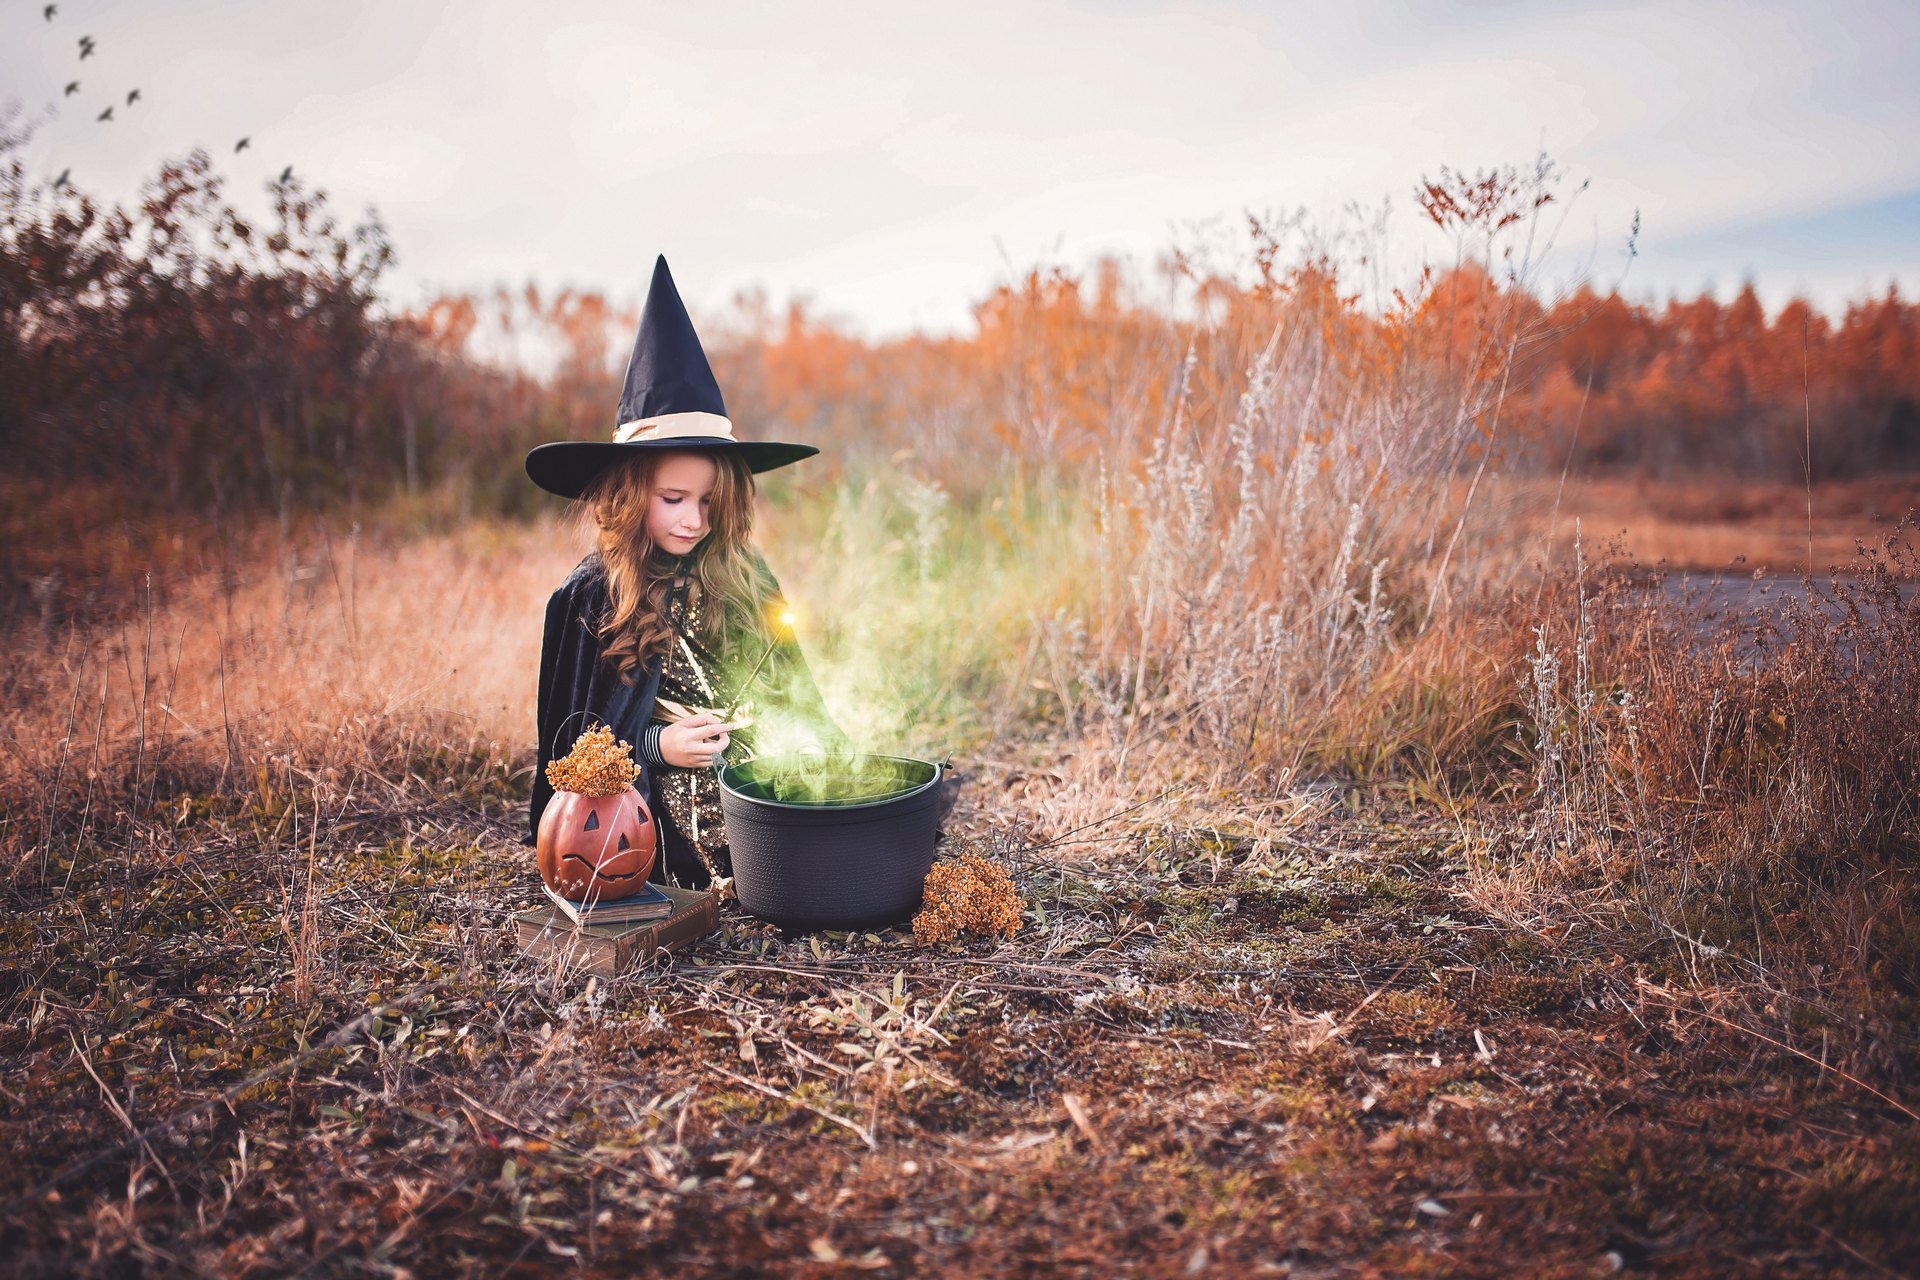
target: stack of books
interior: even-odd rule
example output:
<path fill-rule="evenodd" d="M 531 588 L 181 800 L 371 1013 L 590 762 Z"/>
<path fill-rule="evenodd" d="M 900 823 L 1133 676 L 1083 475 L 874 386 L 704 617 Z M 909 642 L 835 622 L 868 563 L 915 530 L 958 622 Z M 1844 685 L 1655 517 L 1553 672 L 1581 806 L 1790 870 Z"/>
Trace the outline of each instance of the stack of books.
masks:
<path fill-rule="evenodd" d="M 543 891 L 552 904 L 576 924 L 610 924 L 646 920 L 664 919 L 672 914 L 675 903 L 658 885 L 648 882 L 638 894 L 611 900 L 599 899 L 584 901 L 568 899 L 543 882 Z"/>
<path fill-rule="evenodd" d="M 526 955 L 542 960 L 556 959 L 607 979 L 618 977 L 663 950 L 673 951 L 719 928 L 718 895 L 710 890 L 689 890 L 651 884 L 640 894 L 612 901 L 574 902 L 546 888 L 549 904 L 514 916 L 519 944 Z"/>

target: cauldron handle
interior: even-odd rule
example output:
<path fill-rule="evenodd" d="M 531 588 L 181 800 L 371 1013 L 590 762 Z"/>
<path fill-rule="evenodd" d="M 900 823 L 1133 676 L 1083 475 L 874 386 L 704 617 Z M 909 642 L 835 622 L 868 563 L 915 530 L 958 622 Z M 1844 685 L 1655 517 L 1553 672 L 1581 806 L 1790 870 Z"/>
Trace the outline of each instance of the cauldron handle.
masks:
<path fill-rule="evenodd" d="M 950 776 L 953 753 L 949 750 L 943 760 L 932 763 L 936 771 L 933 781 L 936 796 L 935 805 L 937 814 L 936 823 L 943 823 L 958 800 L 944 784 Z"/>

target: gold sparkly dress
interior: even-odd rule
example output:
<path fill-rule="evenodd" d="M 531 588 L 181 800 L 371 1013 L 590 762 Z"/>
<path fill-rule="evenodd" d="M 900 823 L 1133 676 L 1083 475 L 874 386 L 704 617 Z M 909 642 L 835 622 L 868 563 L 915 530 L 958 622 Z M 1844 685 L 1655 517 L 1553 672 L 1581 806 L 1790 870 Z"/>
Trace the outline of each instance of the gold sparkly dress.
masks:
<path fill-rule="evenodd" d="M 704 606 L 697 583 L 682 578 L 672 594 L 668 617 L 678 636 L 668 647 L 664 658 L 658 696 L 691 707 L 710 707 L 725 700 L 730 692 L 724 681 L 726 655 L 713 651 L 699 638 L 704 624 Z M 658 793 L 675 827 L 687 840 L 711 876 L 731 876 L 732 870 L 716 769 L 712 768 L 685 768 L 662 764 L 656 767 Z M 750 728 L 730 733 L 731 744 L 725 758 L 729 761 L 748 758 L 753 748 Z M 700 670 L 699 674 L 688 660 L 687 649 L 691 649 Z M 663 721 L 669 717 L 656 710 L 654 720 Z M 712 686 L 702 682 L 701 673 Z"/>

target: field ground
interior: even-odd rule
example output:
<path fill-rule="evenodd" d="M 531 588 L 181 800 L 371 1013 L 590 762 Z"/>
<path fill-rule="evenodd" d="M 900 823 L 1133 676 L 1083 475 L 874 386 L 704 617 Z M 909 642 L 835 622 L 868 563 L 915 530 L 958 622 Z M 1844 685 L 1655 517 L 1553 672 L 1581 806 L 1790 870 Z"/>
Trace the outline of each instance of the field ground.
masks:
<path fill-rule="evenodd" d="M 730 909 L 723 932 L 666 966 L 605 984 L 546 973 L 515 954 L 505 913 L 537 888 L 498 769 L 454 798 L 322 814 L 185 805 L 156 857 L 55 867 L 67 890 L 10 901 L 5 946 L 34 965 L 7 973 L 1 1239 L 17 1273 L 356 1273 L 1278 1275 L 1894 1274 L 1920 1256 L 1920 1147 L 1911 1110 L 1742 1024 L 1769 997 L 1708 948 L 1687 954 L 1581 922 L 1529 925 L 1479 910 L 1486 856 L 1453 824 L 1356 790 L 1303 800 L 1277 836 L 1166 827 L 1032 851 L 1032 810 L 1076 753 L 1036 741 L 964 767 L 946 842 L 995 848 L 1016 867 L 1029 914 L 1010 943 L 927 949 L 905 932 L 787 937 Z M 1850 1010 L 1801 1004 L 1771 1012 L 1814 1044 L 1843 1041 Z"/>
<path fill-rule="evenodd" d="M 1911 982 L 1863 951 L 1920 955 L 1898 895 L 1833 897 L 1826 914 L 1863 953 L 1831 968 L 1750 948 L 1791 928 L 1683 940 L 1587 886 L 1631 877 L 1555 877 L 1523 769 L 1472 795 L 1437 774 L 1369 782 L 1245 770 L 1090 716 L 1076 735 L 1044 627 L 1057 548 L 1008 606 L 967 569 L 986 538 L 966 543 L 948 577 L 899 550 L 893 579 L 793 578 L 801 598 L 907 602 L 843 642 L 832 694 L 852 706 L 877 655 L 907 647 L 927 666 L 877 703 L 917 708 L 872 740 L 965 743 L 947 848 L 980 846 L 1014 870 L 1028 913 L 1010 942 L 924 947 L 906 931 L 788 938 L 730 908 L 722 932 L 669 964 L 608 984 L 546 970 L 516 953 L 508 916 L 537 892 L 523 827 L 538 603 L 579 554 L 553 525 L 464 524 L 423 538 L 373 520 L 349 537 L 250 548 L 237 575 L 188 546 L 145 614 L 124 608 L 144 543 L 100 541 L 94 573 L 64 575 L 18 631 L 4 837 L 23 856 L 0 891 L 1 1252 L 21 1274 L 531 1273 L 1237 1275 L 1899 1275 L 1920 1260 L 1920 1059 Z M 1512 485 L 1488 499 L 1508 536 L 1475 551 L 1490 582 L 1581 525 L 1595 561 L 1617 525 L 1640 564 L 1792 574 L 1805 563 L 1805 493 L 1577 481 Z M 1842 562 L 1912 504 L 1910 485 L 1888 481 L 1815 489 L 1815 564 Z M 768 519 L 785 547 L 826 526 L 868 539 L 876 566 L 900 537 L 827 502 Z M 1511 673 L 1488 696 L 1492 758 L 1515 771 Z M 1779 863 L 1731 880 L 1783 900 L 1819 875 Z M 47 619 L 75 591 L 111 625 L 59 633 Z M 1171 787 L 1175 793 L 1086 833 L 1073 829 Z M 908 582 L 939 606 L 916 619 Z"/>
<path fill-rule="evenodd" d="M 1552 477 L 1517 482 L 1509 496 L 1518 547 L 1550 545 L 1563 558 L 1569 551 L 1577 519 L 1587 555 L 1596 560 L 1609 558 L 1609 545 L 1616 541 L 1639 565 L 1705 574 L 1792 576 L 1810 568 L 1816 575 L 1854 562 L 1857 541 L 1871 544 L 1887 534 L 1901 517 L 1920 508 L 1920 475 L 1822 482 L 1811 488 L 1765 482 L 1731 482 L 1691 475 L 1665 480 L 1642 476 L 1615 478 L 1570 478 L 1563 489 Z"/>

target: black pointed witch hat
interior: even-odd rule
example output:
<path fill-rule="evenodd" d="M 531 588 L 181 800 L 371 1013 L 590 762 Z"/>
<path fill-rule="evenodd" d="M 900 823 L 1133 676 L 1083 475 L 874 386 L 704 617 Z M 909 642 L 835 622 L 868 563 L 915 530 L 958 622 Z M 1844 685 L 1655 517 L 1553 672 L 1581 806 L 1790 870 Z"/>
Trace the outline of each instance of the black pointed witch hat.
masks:
<path fill-rule="evenodd" d="M 752 472 L 759 473 L 790 464 L 820 452 L 812 445 L 737 439 L 710 366 L 662 256 L 657 258 L 619 406 L 612 441 L 563 441 L 538 445 L 524 460 L 528 475 L 541 489 L 576 499 L 605 466 L 647 449 L 717 449 L 740 454 Z"/>

